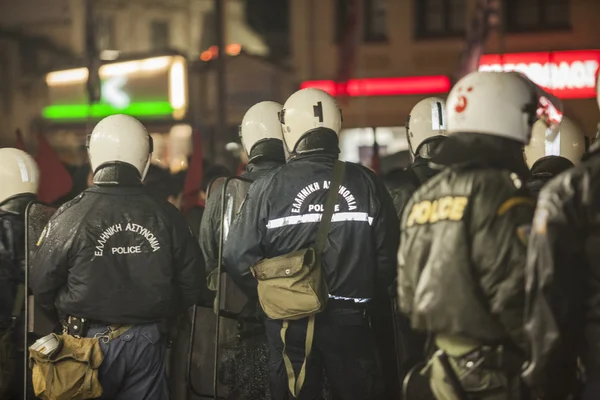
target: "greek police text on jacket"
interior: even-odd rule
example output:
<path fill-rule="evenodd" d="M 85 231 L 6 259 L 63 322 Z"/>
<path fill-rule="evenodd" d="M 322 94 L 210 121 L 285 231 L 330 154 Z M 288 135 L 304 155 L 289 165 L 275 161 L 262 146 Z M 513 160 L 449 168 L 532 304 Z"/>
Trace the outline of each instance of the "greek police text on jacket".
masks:
<path fill-rule="evenodd" d="M 314 241 L 327 191 L 335 158 L 327 154 L 296 156 L 274 174 L 266 176 L 252 185 L 242 215 L 232 227 L 228 242 L 236 246 L 225 246 L 224 260 L 229 272 L 239 280 L 252 283 L 249 267 L 261 259 L 263 253 L 270 258 L 308 247 Z M 347 163 L 345 177 L 339 191 L 339 198 L 323 260 L 331 297 L 365 302 L 377 293 L 376 284 L 386 286 L 391 284 L 395 275 L 398 240 L 398 221 L 391 198 L 382 184 L 371 171 L 357 164 Z M 284 194 L 272 195 L 275 188 L 280 193 Z M 265 253 L 259 250 L 266 245 Z"/>
<path fill-rule="evenodd" d="M 67 315 L 82 316 L 92 320 L 115 324 L 138 324 L 154 322 L 176 315 L 199 300 L 204 282 L 204 268 L 197 242 L 178 210 L 167 202 L 163 203 L 152 197 L 139 184 L 125 187 L 94 186 L 60 208 L 50 221 L 40 241 L 31 272 L 31 287 L 40 305 L 51 312 L 56 307 L 63 318 Z"/>

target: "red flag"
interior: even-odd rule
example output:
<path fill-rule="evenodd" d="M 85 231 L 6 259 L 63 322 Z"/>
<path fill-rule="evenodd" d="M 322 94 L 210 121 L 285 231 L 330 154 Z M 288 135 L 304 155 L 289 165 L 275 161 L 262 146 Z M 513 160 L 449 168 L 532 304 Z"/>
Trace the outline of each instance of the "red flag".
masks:
<path fill-rule="evenodd" d="M 344 31 L 339 47 L 338 62 L 336 77 L 336 87 L 335 89 L 336 95 L 340 96 L 340 101 L 345 102 L 347 94 L 347 88 L 348 82 L 352 77 L 354 71 L 356 51 L 358 41 L 359 11 L 360 9 L 358 0 L 348 0 L 347 4 Z"/>
<path fill-rule="evenodd" d="M 205 206 L 200 202 L 199 197 L 203 176 L 203 151 L 201 133 L 197 130 L 193 134 L 193 151 L 187 172 L 184 184 L 184 188 L 182 202 L 182 210 L 184 214 L 196 205 Z"/>
<path fill-rule="evenodd" d="M 52 203 L 70 192 L 72 188 L 72 177 L 60 160 L 57 154 L 41 133 L 38 133 L 38 139 L 39 147 L 37 155 L 35 159 L 38 165 L 40 172 L 40 184 L 38 192 L 38 197 L 40 201 L 47 203 Z"/>
<path fill-rule="evenodd" d="M 15 148 L 26 152 L 26 146 L 20 129 L 17 129 L 16 132 L 16 139 Z"/>
<path fill-rule="evenodd" d="M 372 150 L 371 165 L 371 169 L 378 175 L 382 174 L 381 173 L 381 162 L 379 150 L 379 146 L 376 139 L 376 135 L 374 131 L 374 138 Z"/>

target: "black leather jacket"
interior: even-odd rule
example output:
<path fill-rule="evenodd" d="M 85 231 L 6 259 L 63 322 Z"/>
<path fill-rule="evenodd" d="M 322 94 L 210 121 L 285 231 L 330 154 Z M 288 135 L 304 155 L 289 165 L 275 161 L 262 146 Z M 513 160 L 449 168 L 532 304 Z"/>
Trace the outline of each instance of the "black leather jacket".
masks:
<path fill-rule="evenodd" d="M 34 257 L 30 277 L 30 285 L 37 302 L 45 309 L 51 312 L 56 308 L 61 319 L 69 315 L 112 324 L 138 324 L 156 322 L 176 315 L 200 300 L 205 274 L 201 253 L 197 241 L 179 211 L 167 202 L 151 197 L 141 183 L 139 173 L 131 165 L 116 163 L 100 169 L 94 177 L 95 185 L 61 207 L 51 219 Z"/>
<path fill-rule="evenodd" d="M 324 182 L 331 182 L 334 162 L 338 156 L 324 151 L 311 154 L 297 155 L 275 172 L 256 181 L 252 186 L 240 214 L 236 217 L 224 249 L 224 260 L 228 271 L 241 285 L 256 285 L 248 267 L 262 259 L 283 255 L 308 247 L 314 242 L 318 225 L 317 221 L 326 197 Z M 396 272 L 396 257 L 399 235 L 399 224 L 390 194 L 373 172 L 357 164 L 347 163 L 346 170 L 331 227 L 328 244 L 324 251 L 323 262 L 331 297 L 365 302 L 379 294 L 387 294 L 386 289 L 393 282 Z"/>
<path fill-rule="evenodd" d="M 527 297 L 526 324 L 532 359 L 523 377 L 539 399 L 566 399 L 568 394 L 573 392 L 576 384 L 577 358 L 581 358 L 585 369 L 587 380 L 597 384 L 600 380 L 600 287 L 600 188 L 598 184 L 600 177 L 600 147 L 592 146 L 583 163 L 559 175 L 547 184 L 540 193 L 529 244 L 527 267 Z"/>
<path fill-rule="evenodd" d="M 406 168 L 400 173 L 394 176 L 394 182 L 388 186 L 399 220 L 401 217 L 405 206 L 414 192 L 424 183 L 441 171 L 434 169 L 429 166 L 429 160 L 421 157 L 417 156 L 413 164 Z"/>
<path fill-rule="evenodd" d="M 414 329 L 427 332 L 462 335 L 488 344 L 508 344 L 524 353 L 526 349 L 523 327 L 525 258 L 526 254 L 526 235 L 533 216 L 534 203 L 522 186 L 523 182 L 511 171 L 485 164 L 467 163 L 448 167 L 418 189 L 408 203 L 401 222 L 402 237 L 399 253 L 398 290 L 400 309 L 409 316 Z"/>

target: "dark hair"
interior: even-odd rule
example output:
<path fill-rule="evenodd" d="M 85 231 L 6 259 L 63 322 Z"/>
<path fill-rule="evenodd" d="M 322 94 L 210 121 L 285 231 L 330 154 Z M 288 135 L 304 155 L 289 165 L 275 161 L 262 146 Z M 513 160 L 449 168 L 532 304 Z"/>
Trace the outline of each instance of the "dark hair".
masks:
<path fill-rule="evenodd" d="M 145 186 L 150 193 L 159 198 L 166 201 L 170 196 L 178 194 L 175 191 L 175 187 L 172 176 L 169 170 L 155 165 L 150 165 L 144 181 Z"/>

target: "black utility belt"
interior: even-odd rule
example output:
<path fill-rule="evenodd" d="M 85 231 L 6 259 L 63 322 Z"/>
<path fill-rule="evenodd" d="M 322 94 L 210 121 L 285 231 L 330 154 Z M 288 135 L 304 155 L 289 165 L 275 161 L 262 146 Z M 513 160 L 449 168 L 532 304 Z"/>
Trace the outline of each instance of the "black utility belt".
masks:
<path fill-rule="evenodd" d="M 69 316 L 63 324 L 63 332 L 75 337 L 85 337 L 91 328 L 106 327 L 113 325 L 113 324 L 101 321 L 93 320 L 85 318 Z"/>
<path fill-rule="evenodd" d="M 362 303 L 356 302 L 352 300 L 348 300 L 329 298 L 327 302 L 326 310 L 342 309 L 349 310 L 366 310 L 369 306 L 370 303 L 366 302 Z"/>

